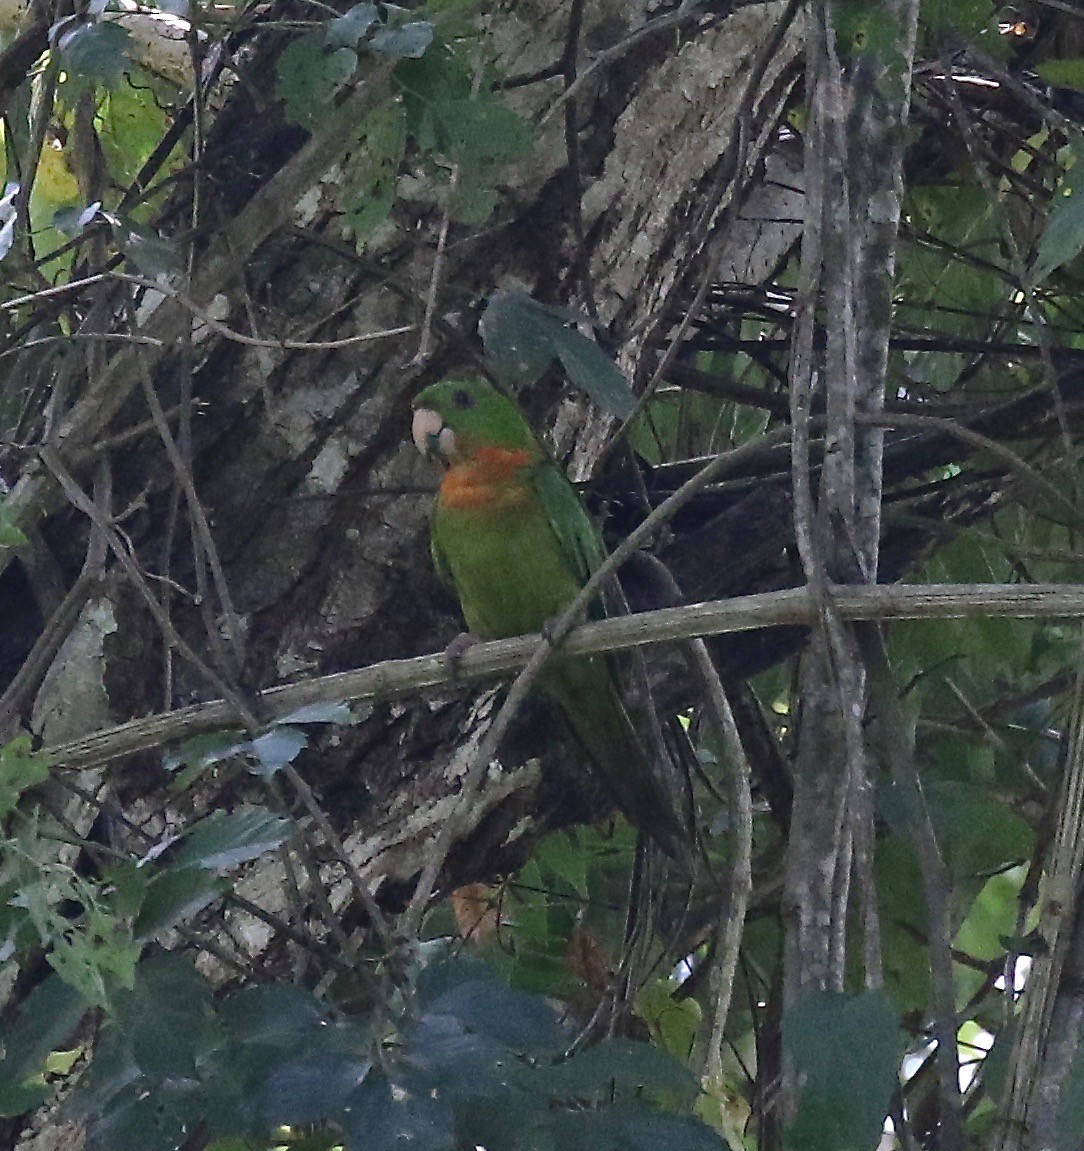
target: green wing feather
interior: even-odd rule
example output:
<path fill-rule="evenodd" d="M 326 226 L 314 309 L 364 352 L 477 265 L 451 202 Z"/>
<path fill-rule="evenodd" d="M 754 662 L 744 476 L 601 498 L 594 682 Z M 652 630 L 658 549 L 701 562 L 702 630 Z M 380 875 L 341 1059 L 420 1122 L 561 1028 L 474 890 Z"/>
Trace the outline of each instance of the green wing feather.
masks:
<path fill-rule="evenodd" d="M 438 540 L 436 532 L 430 532 L 430 549 L 432 561 L 437 575 L 444 583 L 453 588 L 455 587 L 454 577 L 450 565 Z"/>
<path fill-rule="evenodd" d="M 573 486 L 555 464 L 547 460 L 535 467 L 532 473 L 532 481 L 569 569 L 582 586 L 606 560 L 606 550 L 600 534 Z M 589 614 L 597 618 L 604 614 L 599 596 Z"/>

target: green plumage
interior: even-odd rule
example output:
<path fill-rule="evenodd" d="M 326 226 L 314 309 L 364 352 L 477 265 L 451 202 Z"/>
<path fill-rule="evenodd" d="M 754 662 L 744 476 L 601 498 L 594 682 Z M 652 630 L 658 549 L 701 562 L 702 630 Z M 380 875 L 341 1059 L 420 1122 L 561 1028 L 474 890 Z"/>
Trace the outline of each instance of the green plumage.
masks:
<path fill-rule="evenodd" d="M 565 609 L 606 556 L 603 541 L 574 488 L 544 452 L 514 404 L 488 384 L 476 381 L 445 381 L 427 388 L 414 400 L 414 407 L 436 413 L 454 436 L 442 452 L 435 437 L 431 446 L 450 463 L 432 519 L 432 549 L 436 567 L 455 586 L 470 633 L 485 640 L 535 632 Z M 617 804 L 635 825 L 648 832 L 671 854 L 685 854 L 684 838 L 672 804 L 625 709 L 610 661 L 604 656 L 556 658 L 543 669 L 539 686 L 557 705 Z M 595 602 L 590 614 L 601 616 L 601 603 Z"/>

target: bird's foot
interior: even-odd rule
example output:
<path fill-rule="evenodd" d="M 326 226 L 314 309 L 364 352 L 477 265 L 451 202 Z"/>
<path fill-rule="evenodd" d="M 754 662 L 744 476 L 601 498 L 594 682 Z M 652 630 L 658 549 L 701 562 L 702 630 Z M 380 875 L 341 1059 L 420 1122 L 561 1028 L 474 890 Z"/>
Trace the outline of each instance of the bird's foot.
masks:
<path fill-rule="evenodd" d="M 457 674 L 460 670 L 463 657 L 467 650 L 479 643 L 479 639 L 468 632 L 461 632 L 450 641 L 444 650 L 443 656 L 453 675 Z"/>
<path fill-rule="evenodd" d="M 558 626 L 562 617 L 558 614 L 544 620 L 540 626 L 539 633 L 544 641 L 552 648 L 556 648 L 564 638 L 564 634 L 560 632 Z"/>

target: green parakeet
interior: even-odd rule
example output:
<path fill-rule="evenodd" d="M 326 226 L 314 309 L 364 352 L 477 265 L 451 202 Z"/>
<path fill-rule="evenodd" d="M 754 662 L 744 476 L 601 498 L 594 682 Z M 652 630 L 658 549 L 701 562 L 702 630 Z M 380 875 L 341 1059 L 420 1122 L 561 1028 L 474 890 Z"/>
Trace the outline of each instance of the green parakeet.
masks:
<path fill-rule="evenodd" d="M 446 466 L 432 520 L 431 550 L 438 573 L 455 586 L 470 633 L 483 640 L 537 632 L 568 605 L 606 555 L 602 539 L 571 483 L 547 456 L 517 406 L 489 383 L 475 380 L 445 380 L 424 389 L 414 400 L 413 438 L 418 449 Z M 628 715 L 610 661 L 605 656 L 563 657 L 558 654 L 544 667 L 539 688 L 554 701 L 616 803 L 634 825 L 651 835 L 670 855 L 688 857 L 688 837 Z"/>

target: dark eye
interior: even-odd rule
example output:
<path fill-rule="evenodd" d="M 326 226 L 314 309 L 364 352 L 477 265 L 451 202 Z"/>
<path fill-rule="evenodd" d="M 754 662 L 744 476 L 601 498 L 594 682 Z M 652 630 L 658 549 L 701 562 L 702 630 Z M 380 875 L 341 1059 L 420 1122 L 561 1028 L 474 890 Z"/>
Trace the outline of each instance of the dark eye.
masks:
<path fill-rule="evenodd" d="M 456 408 L 463 410 L 468 410 L 474 407 L 475 403 L 475 398 L 467 389 L 456 389 L 452 396 L 452 401 Z"/>

